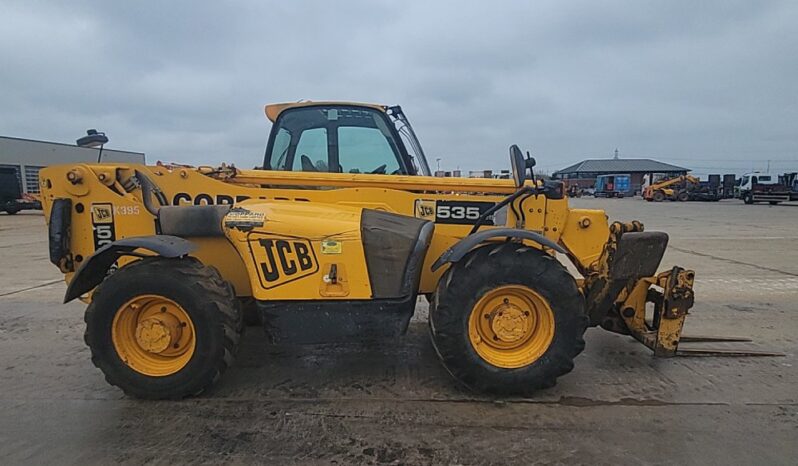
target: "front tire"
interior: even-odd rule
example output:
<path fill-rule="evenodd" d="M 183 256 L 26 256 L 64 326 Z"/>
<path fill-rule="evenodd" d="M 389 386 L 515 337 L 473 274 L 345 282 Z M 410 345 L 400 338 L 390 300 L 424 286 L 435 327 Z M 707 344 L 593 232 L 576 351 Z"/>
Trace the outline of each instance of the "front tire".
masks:
<path fill-rule="evenodd" d="M 127 395 L 148 399 L 177 399 L 201 393 L 216 381 L 234 361 L 243 328 L 243 317 L 231 285 L 223 279 L 215 268 L 205 266 L 196 259 L 167 259 L 158 257 L 143 259 L 122 267 L 103 281 L 95 291 L 85 314 L 86 330 L 84 338 L 91 351 L 93 363 L 103 372 L 108 383 L 120 387 Z"/>
<path fill-rule="evenodd" d="M 664 193 L 661 191 L 655 191 L 652 196 L 653 201 L 656 202 L 660 202 L 664 201 L 665 197 Z"/>
<path fill-rule="evenodd" d="M 440 280 L 430 310 L 430 330 L 433 344 L 444 366 L 457 380 L 477 391 L 510 395 L 527 395 L 536 390 L 553 386 L 558 378 L 574 368 L 573 360 L 584 348 L 583 335 L 588 323 L 583 299 L 572 276 L 554 257 L 516 242 L 479 247 L 450 268 Z"/>

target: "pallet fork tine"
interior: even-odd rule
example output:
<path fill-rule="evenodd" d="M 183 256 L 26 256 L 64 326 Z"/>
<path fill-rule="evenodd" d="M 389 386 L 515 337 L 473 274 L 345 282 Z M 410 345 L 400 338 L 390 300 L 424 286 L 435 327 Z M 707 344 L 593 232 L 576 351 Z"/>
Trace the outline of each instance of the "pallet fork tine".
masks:
<path fill-rule="evenodd" d="M 681 357 L 767 357 L 782 357 L 786 354 L 777 352 L 737 349 L 705 348 L 678 348 L 675 355 Z"/>
<path fill-rule="evenodd" d="M 681 335 L 684 321 L 694 302 L 693 286 L 694 272 L 677 267 L 654 277 L 641 278 L 626 296 L 621 307 L 621 315 L 631 335 L 654 351 L 655 356 L 662 357 L 689 356 L 748 357 L 777 357 L 785 355 L 778 352 L 728 348 L 680 347 L 684 343 L 702 343 L 751 342 L 751 338 L 698 335 Z M 645 318 L 646 302 L 654 303 L 654 319 L 649 323 Z M 653 286 L 661 288 L 663 292 L 650 288 Z"/>
<path fill-rule="evenodd" d="M 695 335 L 682 335 L 680 339 L 680 343 L 685 343 L 689 342 L 693 343 L 708 342 L 752 342 L 752 339 L 745 337 L 729 337 L 717 336 Z"/>

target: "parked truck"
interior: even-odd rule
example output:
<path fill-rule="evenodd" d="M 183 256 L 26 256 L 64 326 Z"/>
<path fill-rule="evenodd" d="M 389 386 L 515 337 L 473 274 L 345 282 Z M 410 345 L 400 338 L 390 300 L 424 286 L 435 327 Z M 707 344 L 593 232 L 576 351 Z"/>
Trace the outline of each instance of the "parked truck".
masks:
<path fill-rule="evenodd" d="M 741 180 L 738 193 L 739 198 L 743 200 L 746 204 L 753 204 L 759 202 L 767 202 L 773 205 L 793 200 L 798 200 L 798 193 L 795 189 L 796 177 L 796 173 L 787 173 L 779 175 L 757 172 L 744 174 Z"/>
<path fill-rule="evenodd" d="M 612 197 L 623 198 L 625 195 L 630 194 L 631 188 L 631 176 L 624 174 L 613 174 L 609 175 L 599 175 L 596 180 L 594 195 L 596 197 Z"/>
<path fill-rule="evenodd" d="M 0 167 L 0 212 L 5 212 L 10 215 L 15 214 L 22 210 L 33 209 L 41 210 L 41 202 L 33 197 L 23 194 L 21 188 L 18 176 L 14 168 L 6 167 Z"/>

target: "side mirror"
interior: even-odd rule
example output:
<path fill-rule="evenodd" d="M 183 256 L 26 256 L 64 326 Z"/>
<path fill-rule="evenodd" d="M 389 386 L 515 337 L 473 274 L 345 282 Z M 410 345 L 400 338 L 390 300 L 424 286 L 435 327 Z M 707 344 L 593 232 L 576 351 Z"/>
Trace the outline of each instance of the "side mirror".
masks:
<path fill-rule="evenodd" d="M 514 144 L 510 148 L 510 155 L 513 178 L 517 187 L 521 187 L 527 178 L 527 170 L 531 170 L 536 164 L 535 158 L 530 156 L 528 151 L 525 159 L 522 152 L 518 146 Z"/>
<path fill-rule="evenodd" d="M 526 179 L 527 162 L 524 158 L 523 154 L 517 145 L 514 144 L 509 148 L 513 180 L 514 180 L 516 187 L 522 187 Z"/>

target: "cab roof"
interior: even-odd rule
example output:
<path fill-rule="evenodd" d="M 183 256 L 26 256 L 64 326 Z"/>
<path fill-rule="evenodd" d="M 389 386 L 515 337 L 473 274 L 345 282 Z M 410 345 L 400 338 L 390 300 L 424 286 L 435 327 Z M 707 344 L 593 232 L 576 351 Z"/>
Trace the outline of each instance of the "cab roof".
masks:
<path fill-rule="evenodd" d="M 389 108 L 385 105 L 369 103 L 365 103 L 341 101 L 313 101 L 305 100 L 299 102 L 267 104 L 265 107 L 265 112 L 268 119 L 274 123 L 280 114 L 284 111 L 292 108 L 325 105 L 340 105 L 364 107 L 378 110 L 384 112 Z"/>

